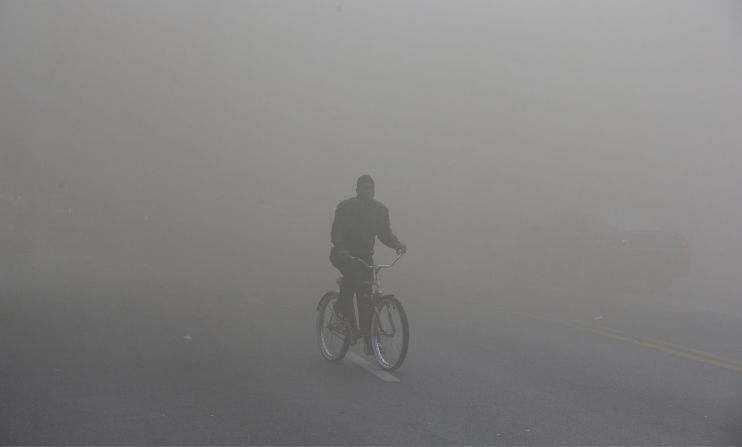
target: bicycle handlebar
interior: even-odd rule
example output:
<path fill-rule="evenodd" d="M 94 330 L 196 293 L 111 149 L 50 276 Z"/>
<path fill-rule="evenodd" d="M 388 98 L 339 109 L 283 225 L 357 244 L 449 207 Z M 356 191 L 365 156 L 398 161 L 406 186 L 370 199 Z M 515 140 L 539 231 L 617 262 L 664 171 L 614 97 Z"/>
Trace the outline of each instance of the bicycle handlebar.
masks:
<path fill-rule="evenodd" d="M 357 261 L 361 263 L 361 264 L 369 269 L 380 269 L 389 268 L 393 266 L 403 255 L 404 254 L 398 254 L 397 256 L 391 264 L 386 265 L 378 264 L 370 265 L 366 263 L 363 259 L 355 257 L 348 255 L 349 259 Z"/>

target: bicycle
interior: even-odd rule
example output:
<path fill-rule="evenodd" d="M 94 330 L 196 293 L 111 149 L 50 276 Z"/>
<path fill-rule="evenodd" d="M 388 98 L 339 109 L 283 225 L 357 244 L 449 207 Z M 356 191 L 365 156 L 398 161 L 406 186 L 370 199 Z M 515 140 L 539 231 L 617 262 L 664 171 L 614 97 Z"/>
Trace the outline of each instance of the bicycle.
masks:
<path fill-rule="evenodd" d="M 350 257 L 372 271 L 372 279 L 361 284 L 353 302 L 354 315 L 358 314 L 358 299 L 371 300 L 372 308 L 371 322 L 368 334 L 363 334 L 358 327 L 358 319 L 343 319 L 336 312 L 335 307 L 339 294 L 336 290 L 324 294 L 317 306 L 317 338 L 320 352 L 326 360 L 335 362 L 343 359 L 351 345 L 355 344 L 361 337 L 368 336 L 371 341 L 372 352 L 379 366 L 385 370 L 394 370 L 400 367 L 406 357 L 409 341 L 409 329 L 407 315 L 400 301 L 394 295 L 382 293 L 379 274 L 382 269 L 390 268 L 402 257 L 401 253 L 391 264 L 385 265 L 378 264 L 369 265 L 360 258 Z M 342 278 L 337 281 L 339 286 Z"/>

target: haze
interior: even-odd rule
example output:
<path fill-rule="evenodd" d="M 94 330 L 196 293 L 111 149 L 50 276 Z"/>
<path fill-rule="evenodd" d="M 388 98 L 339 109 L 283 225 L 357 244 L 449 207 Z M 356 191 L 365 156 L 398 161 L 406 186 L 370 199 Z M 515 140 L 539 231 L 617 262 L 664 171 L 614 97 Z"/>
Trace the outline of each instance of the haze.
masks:
<path fill-rule="evenodd" d="M 370 173 L 376 181 L 376 198 L 389 206 L 393 230 L 409 248 L 409 254 L 385 276 L 385 287 L 407 299 L 418 318 L 442 314 L 458 294 L 480 302 L 496 301 L 499 264 L 517 253 L 507 240 L 543 213 L 608 211 L 638 217 L 677 231 L 686 238 L 692 254 L 692 273 L 672 286 L 696 306 L 739 310 L 742 263 L 742 127 L 742 13 L 738 3 L 722 1 L 455 1 L 335 1 L 299 2 L 3 1 L 0 5 L 0 193 L 18 206 L 14 252 L 5 257 L 5 281 L 16 284 L 132 284 L 155 281 L 173 285 L 183 281 L 236 285 L 244 296 L 258 295 L 305 308 L 311 321 L 314 304 L 339 274 L 328 262 L 330 228 L 336 203 L 353 195 L 357 176 Z M 392 260 L 393 252 L 377 243 L 377 261 Z"/>

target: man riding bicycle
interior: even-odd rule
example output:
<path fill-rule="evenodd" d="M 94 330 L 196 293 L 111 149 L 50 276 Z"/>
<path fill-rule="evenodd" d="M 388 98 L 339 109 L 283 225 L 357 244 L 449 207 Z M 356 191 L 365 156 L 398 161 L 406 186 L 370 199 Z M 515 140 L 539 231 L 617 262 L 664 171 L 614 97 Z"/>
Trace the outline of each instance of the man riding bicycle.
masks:
<path fill-rule="evenodd" d="M 406 246 L 400 242 L 391 229 L 388 209 L 385 205 L 374 199 L 375 189 L 374 180 L 368 175 L 362 175 L 357 179 L 356 196 L 343 201 L 337 205 L 331 231 L 332 247 L 329 260 L 343 275 L 336 309 L 344 318 L 353 321 L 354 315 L 352 299 L 362 282 L 371 280 L 372 272 L 358 262 L 353 260 L 351 256 L 361 259 L 369 265 L 373 264 L 374 245 L 377 237 L 385 245 L 394 249 L 399 254 L 406 253 Z M 365 349 L 366 354 L 371 354 L 370 340 L 367 336 L 372 312 L 371 303 L 358 300 L 359 328 L 364 335 Z"/>

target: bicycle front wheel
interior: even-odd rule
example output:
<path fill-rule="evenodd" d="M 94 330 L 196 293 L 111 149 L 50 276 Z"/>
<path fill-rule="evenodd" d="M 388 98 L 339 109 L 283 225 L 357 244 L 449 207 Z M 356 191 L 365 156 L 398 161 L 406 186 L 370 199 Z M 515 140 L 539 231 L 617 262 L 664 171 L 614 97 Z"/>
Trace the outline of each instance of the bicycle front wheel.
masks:
<path fill-rule="evenodd" d="M 400 301 L 392 296 L 384 296 L 378 300 L 373 312 L 370 331 L 372 351 L 380 367 L 386 370 L 394 370 L 401 366 L 407 354 L 409 339 L 409 329 L 407 315 Z"/>
<path fill-rule="evenodd" d="M 334 309 L 338 298 L 338 292 L 328 292 L 321 299 L 317 307 L 318 312 L 316 325 L 318 346 L 321 354 L 326 360 L 333 361 L 338 361 L 342 359 L 348 351 L 350 343 L 349 331 L 346 323 L 339 318 Z"/>

